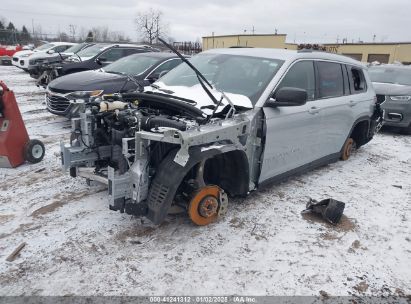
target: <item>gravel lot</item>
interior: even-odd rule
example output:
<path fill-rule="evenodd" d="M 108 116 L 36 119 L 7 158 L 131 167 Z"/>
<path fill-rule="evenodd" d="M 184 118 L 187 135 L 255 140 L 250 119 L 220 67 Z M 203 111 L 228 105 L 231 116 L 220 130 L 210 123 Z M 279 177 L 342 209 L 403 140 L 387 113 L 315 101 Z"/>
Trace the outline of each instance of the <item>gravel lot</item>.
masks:
<path fill-rule="evenodd" d="M 29 75 L 13 67 L 0 66 L 0 78 L 15 92 L 30 136 L 45 141 L 47 152 L 44 162 L 34 165 L 25 164 L 17 169 L 0 169 L 0 295 L 278 295 L 318 295 L 326 293 L 333 295 L 399 295 L 411 293 L 411 137 L 385 132 L 377 135 L 374 140 L 362 148 L 348 161 L 336 163 L 251 194 L 247 199 L 231 199 L 228 215 L 208 227 L 194 227 L 185 214 L 170 216 L 166 222 L 158 227 L 151 225 L 148 221 L 108 210 L 106 188 L 97 186 L 88 187 L 83 179 L 73 179 L 60 170 L 59 141 L 68 138 L 70 122 L 45 111 L 44 91 L 36 87 Z M 338 226 L 331 226 L 314 217 L 300 215 L 309 197 L 320 199 L 331 197 L 346 202 L 345 215 Z M 14 262 L 6 262 L 5 258 L 22 242 L 28 243 Z"/>

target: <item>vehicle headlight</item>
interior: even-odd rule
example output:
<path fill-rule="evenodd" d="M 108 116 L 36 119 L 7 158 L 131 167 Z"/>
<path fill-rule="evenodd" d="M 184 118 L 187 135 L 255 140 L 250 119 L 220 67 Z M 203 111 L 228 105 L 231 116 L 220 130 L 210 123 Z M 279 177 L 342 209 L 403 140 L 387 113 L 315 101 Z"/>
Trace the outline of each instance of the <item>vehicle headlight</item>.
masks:
<path fill-rule="evenodd" d="M 68 94 L 66 97 L 70 99 L 88 99 L 92 97 L 96 97 L 102 94 L 103 92 L 103 90 L 95 90 L 93 91 L 76 91 Z"/>
<path fill-rule="evenodd" d="M 394 101 L 409 101 L 411 100 L 411 96 L 390 96 L 390 99 Z"/>

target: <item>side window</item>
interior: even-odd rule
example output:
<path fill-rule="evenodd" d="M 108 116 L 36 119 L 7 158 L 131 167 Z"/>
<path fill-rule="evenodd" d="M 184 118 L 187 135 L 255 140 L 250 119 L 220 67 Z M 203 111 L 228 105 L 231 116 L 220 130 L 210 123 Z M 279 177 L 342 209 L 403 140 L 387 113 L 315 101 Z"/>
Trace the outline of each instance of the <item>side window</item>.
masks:
<path fill-rule="evenodd" d="M 343 96 L 344 94 L 344 84 L 342 70 L 342 66 L 337 63 L 326 62 L 320 61 L 317 62 L 318 78 L 318 84 L 319 98 L 327 98 Z"/>
<path fill-rule="evenodd" d="M 63 45 L 59 45 L 61 46 L 55 46 L 57 47 L 53 48 L 55 52 L 56 52 L 60 53 L 65 51 L 69 46 Z"/>
<path fill-rule="evenodd" d="M 101 55 L 98 57 L 105 58 L 107 62 L 113 62 L 123 57 L 123 49 L 119 48 L 112 48 L 105 52 Z"/>
<path fill-rule="evenodd" d="M 368 89 L 367 88 L 365 77 L 362 69 L 350 66 L 347 66 L 349 77 L 351 92 L 352 94 L 356 94 L 364 92 Z"/>
<path fill-rule="evenodd" d="M 172 59 L 158 66 L 152 73 L 153 74 L 159 75 L 161 72 L 165 71 L 169 71 L 171 70 L 182 62 L 181 59 Z"/>
<path fill-rule="evenodd" d="M 307 90 L 308 101 L 314 100 L 315 96 L 315 85 L 314 66 L 312 61 L 299 61 L 292 66 L 282 80 L 277 88 L 277 90 L 284 87 L 291 87 L 303 89 Z"/>
<path fill-rule="evenodd" d="M 127 56 L 132 54 L 144 52 L 145 51 L 140 50 L 142 49 L 132 48 L 125 48 L 127 49 L 123 49 L 124 55 Z"/>

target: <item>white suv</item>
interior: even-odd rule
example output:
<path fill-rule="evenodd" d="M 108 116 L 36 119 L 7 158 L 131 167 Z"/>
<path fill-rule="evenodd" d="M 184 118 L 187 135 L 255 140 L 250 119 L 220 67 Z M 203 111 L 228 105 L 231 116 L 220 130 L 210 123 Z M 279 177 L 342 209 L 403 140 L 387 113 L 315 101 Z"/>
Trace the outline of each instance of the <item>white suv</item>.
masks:
<path fill-rule="evenodd" d="M 33 50 L 24 50 L 17 52 L 13 55 L 12 62 L 13 65 L 27 71 L 29 64 L 29 58 L 32 54 L 41 52 L 46 54 L 50 54 L 59 53 L 63 52 L 70 47 L 77 43 L 63 42 L 53 42 L 51 43 L 47 43 L 40 46 Z"/>
<path fill-rule="evenodd" d="M 124 93 L 111 104 L 109 99 L 119 97 L 109 94 L 108 99 L 87 103 L 80 117 L 72 120 L 73 133 L 69 144 L 61 146 L 63 165 L 73 177 L 81 176 L 107 184 L 110 208 L 131 214 L 145 216 L 158 225 L 164 220 L 172 205 L 186 208 L 192 221 L 200 226 L 210 223 L 226 211 L 229 196 L 244 196 L 267 183 L 279 181 L 292 175 L 341 159 L 348 159 L 353 149 L 369 142 L 382 120 L 375 93 L 364 66 L 359 62 L 344 56 L 315 51 L 295 51 L 249 48 L 237 49 L 215 49 L 196 55 L 155 82 L 149 92 Z"/>

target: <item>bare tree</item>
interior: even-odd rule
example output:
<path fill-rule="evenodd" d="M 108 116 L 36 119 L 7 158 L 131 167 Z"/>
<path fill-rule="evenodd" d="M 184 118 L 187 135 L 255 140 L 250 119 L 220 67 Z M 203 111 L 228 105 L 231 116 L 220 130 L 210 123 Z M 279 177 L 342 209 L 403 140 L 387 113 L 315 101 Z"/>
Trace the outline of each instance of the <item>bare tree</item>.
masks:
<path fill-rule="evenodd" d="M 163 15 L 161 11 L 150 8 L 148 11 L 137 14 L 135 21 L 137 27 L 137 31 L 141 37 L 146 42 L 151 45 L 158 40 L 158 37 L 167 35 L 167 25 L 163 23 Z"/>

